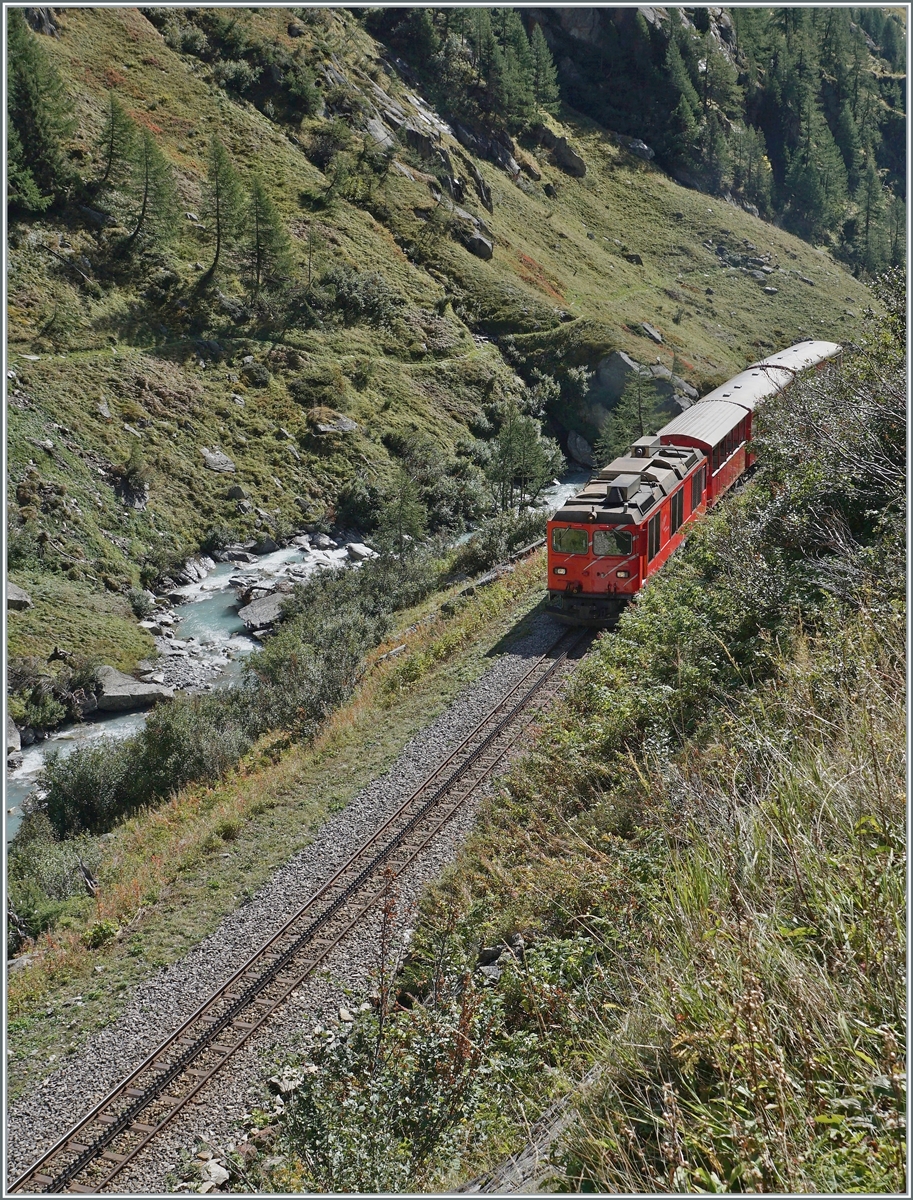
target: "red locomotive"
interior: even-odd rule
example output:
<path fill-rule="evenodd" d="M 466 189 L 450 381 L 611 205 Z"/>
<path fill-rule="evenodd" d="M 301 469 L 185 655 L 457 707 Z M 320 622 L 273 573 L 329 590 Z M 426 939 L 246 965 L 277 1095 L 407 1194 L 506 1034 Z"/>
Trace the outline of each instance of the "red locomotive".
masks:
<path fill-rule="evenodd" d="M 843 349 L 835 343 L 807 340 L 753 365 L 685 410 L 652 436 L 638 439 L 627 453 L 598 472 L 548 523 L 548 603 L 546 611 L 564 623 L 612 629 L 629 601 L 684 540 L 690 523 L 715 504 L 755 461 L 746 446 L 751 440 L 753 410 L 765 399 L 783 390 L 797 374 L 811 367 L 821 368 L 839 357 Z"/>

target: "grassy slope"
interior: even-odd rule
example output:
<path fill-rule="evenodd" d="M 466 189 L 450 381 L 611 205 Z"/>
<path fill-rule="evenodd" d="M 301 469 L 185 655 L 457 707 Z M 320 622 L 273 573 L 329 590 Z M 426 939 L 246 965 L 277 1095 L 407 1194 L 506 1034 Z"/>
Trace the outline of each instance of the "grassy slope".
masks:
<path fill-rule="evenodd" d="M 866 293 L 828 257 L 740 210 L 681 188 L 622 150 L 601 129 L 567 112 L 567 131 L 589 165 L 585 179 L 570 179 L 537 153 L 543 183 L 518 186 L 488 163 L 477 164 L 493 191 L 494 215 L 478 210 L 495 234 L 495 257 L 483 263 L 446 237 L 427 246 L 427 229 L 415 211 L 430 208 L 428 184 L 393 172 L 384 187 L 384 222 L 344 200 L 316 214 L 300 202 L 301 189 L 322 187 L 323 176 L 275 123 L 216 88 L 200 61 L 174 53 L 137 10 L 61 10 L 61 38 L 41 42 L 63 72 L 77 106 L 87 173 L 108 87 L 112 86 L 138 121 L 151 127 L 177 171 L 185 209 L 199 213 L 206 143 L 213 132 L 223 139 L 242 174 L 257 166 L 276 196 L 303 265 L 309 224 L 317 226 L 319 267 L 340 261 L 381 272 L 404 304 L 396 329 L 267 330 L 234 326 L 211 297 L 193 291 L 209 249 L 189 220 L 166 262 L 182 279 L 172 298 L 149 299 L 149 277 L 101 278 L 101 287 L 77 289 L 77 277 L 43 248 L 99 257 L 92 228 L 44 220 L 12 229 L 9 320 L 10 357 L 29 406 L 9 408 L 10 512 L 17 514 L 15 489 L 32 463 L 43 481 L 67 486 L 66 508 L 43 505 L 36 521 L 50 533 L 61 563 L 78 585 L 93 593 L 137 581 L 136 560 L 160 547 L 193 546 L 208 528 L 228 525 L 248 535 L 259 518 L 240 516 L 225 496 L 226 482 L 242 482 L 256 506 L 287 527 L 321 514 L 353 473 L 388 478 L 392 464 L 380 436 L 394 429 L 428 431 L 443 446 L 452 445 L 484 402 L 515 389 L 514 376 L 491 344 L 477 345 L 451 309 L 441 319 L 433 309 L 448 292 L 459 297 L 458 310 L 481 330 L 516 333 L 529 359 L 557 372 L 570 363 L 594 364 L 614 347 L 671 365 L 675 351 L 682 371 L 700 386 L 719 381 L 769 347 L 812 335 L 851 338 Z M 357 90 L 373 75 L 408 107 L 407 89 L 377 68 L 379 49 L 347 14 L 326 12 L 306 32 L 310 62 L 336 54 Z M 112 643 L 69 628 L 66 607 L 49 601 L 42 633 L 13 615 L 9 633 L 12 654 L 60 647 L 115 655 L 125 664 L 142 653 L 126 614 Z M 701 241 L 709 237 L 738 245 L 745 239 L 815 284 L 779 274 L 774 298 L 741 273 L 723 271 Z M 123 424 L 139 429 L 152 481 L 148 512 L 126 513 L 97 469 L 126 461 L 135 437 Z M 355 435 L 318 437 L 286 385 L 291 376 L 322 372 L 329 382 L 319 398 L 361 425 Z M 253 30 L 295 49 L 284 13 L 266 9 L 245 15 Z M 200 447 L 216 445 L 231 455 L 239 470 L 230 480 L 201 468 Z M 267 388 L 251 388 L 238 377 L 239 359 L 249 352 L 272 369 Z M 35 551 L 11 577 L 41 593 L 41 556 Z M 193 336 L 218 337 L 227 358 L 200 366 Z M 40 333 L 57 305 L 71 326 L 56 346 Z M 659 348 L 635 328 L 644 319 L 660 328 L 667 344 Z M 564 409 L 562 418 L 589 433 L 588 411 Z M 300 463 L 275 433 L 281 425 L 297 440 Z M 415 263 L 400 248 L 411 243 L 425 246 Z M 240 299 L 239 286 L 228 273 L 219 284 Z M 645 265 L 636 267 L 621 256 L 626 250 L 641 253 Z M 541 192 L 546 181 L 559 188 L 556 201 Z M 113 415 L 109 422 L 96 409 L 103 399 Z M 48 438 L 55 443 L 50 453 L 34 444 Z M 321 124 L 306 119 L 299 137 Z M 559 324 L 562 308 L 576 320 Z"/>

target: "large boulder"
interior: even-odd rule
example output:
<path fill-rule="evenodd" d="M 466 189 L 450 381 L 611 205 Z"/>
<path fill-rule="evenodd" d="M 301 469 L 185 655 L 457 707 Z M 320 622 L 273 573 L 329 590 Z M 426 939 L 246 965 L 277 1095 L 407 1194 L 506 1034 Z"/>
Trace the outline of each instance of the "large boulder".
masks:
<path fill-rule="evenodd" d="M 206 467 L 211 470 L 226 473 L 234 472 L 236 468 L 234 463 L 228 456 L 218 449 L 214 450 L 204 447 L 200 451 Z"/>
<path fill-rule="evenodd" d="M 579 178 L 585 176 L 587 168 L 585 163 L 581 156 L 574 151 L 569 145 L 566 138 L 562 136 L 556 139 L 552 149 L 552 155 L 556 164 L 564 171 L 572 176 Z"/>
<path fill-rule="evenodd" d="M 490 260 L 493 256 L 493 245 L 491 241 L 486 238 L 480 233 L 473 233 L 465 239 L 464 243 L 467 249 L 473 254 L 485 260 Z"/>
<path fill-rule="evenodd" d="M 583 465 L 591 468 L 596 466 L 596 460 L 591 446 L 582 436 L 572 429 L 568 436 L 568 453 L 573 460 Z"/>
<path fill-rule="evenodd" d="M 6 739 L 7 745 L 6 750 L 7 756 L 19 752 L 21 748 L 21 740 L 19 732 L 12 718 L 8 715 L 6 719 Z"/>
<path fill-rule="evenodd" d="M 258 630 L 271 627 L 279 618 L 283 601 L 288 597 L 282 593 L 274 593 L 255 600 L 239 610 L 239 618 L 250 630 Z"/>
<path fill-rule="evenodd" d="M 30 596 L 22 589 L 10 581 L 7 581 L 7 609 L 24 610 L 32 607 L 33 602 Z"/>
<path fill-rule="evenodd" d="M 101 688 L 98 697 L 98 710 L 103 711 L 127 711 L 145 709 L 162 700 L 172 698 L 174 689 L 153 683 L 143 682 L 121 672 L 110 666 L 102 665 L 97 670 L 97 678 Z"/>

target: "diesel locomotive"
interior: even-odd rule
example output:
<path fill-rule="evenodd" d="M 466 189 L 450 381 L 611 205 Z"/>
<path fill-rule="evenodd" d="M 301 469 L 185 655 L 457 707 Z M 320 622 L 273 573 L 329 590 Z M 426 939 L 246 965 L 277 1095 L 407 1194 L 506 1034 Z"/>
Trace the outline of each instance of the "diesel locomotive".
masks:
<path fill-rule="evenodd" d="M 720 500 L 755 462 L 749 448 L 754 410 L 767 398 L 787 388 L 797 375 L 809 369 L 822 369 L 840 360 L 842 346 L 831 342 L 806 340 L 752 365 L 683 411 L 655 434 L 635 441 L 627 454 L 615 459 L 591 478 L 587 485 L 554 514 L 548 525 L 548 603 L 546 611 L 563 623 L 613 629 L 626 605 L 683 541 L 691 523 Z"/>

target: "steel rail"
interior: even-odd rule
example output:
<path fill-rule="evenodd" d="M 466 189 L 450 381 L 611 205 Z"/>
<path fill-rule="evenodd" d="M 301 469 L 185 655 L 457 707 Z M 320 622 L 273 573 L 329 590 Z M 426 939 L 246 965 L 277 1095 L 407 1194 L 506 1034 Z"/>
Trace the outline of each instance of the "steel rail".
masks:
<path fill-rule="evenodd" d="M 565 633 L 529 669 L 434 771 L 430 772 L 402 804 L 273 935 L 140 1064 L 10 1186 L 15 1192 L 33 1180 L 43 1185 L 43 1191 L 53 1193 L 68 1187 L 74 1192 L 93 1193 L 98 1189 L 75 1185 L 74 1178 L 104 1155 L 115 1166 L 96 1187 L 104 1187 L 138 1155 L 208 1082 L 227 1060 L 263 1025 L 376 903 L 379 894 L 372 896 L 329 942 L 321 945 L 318 955 L 292 983 L 281 977 L 299 954 L 335 918 L 446 796 L 497 741 L 587 635 Z M 493 761 L 422 838 L 396 870 L 400 874 L 430 842 L 488 776 L 510 745 L 501 748 Z M 207 1071 L 196 1071 L 202 1078 L 182 1098 L 167 1096 L 167 1088 L 207 1051 L 218 1053 L 218 1061 Z M 445 773 L 469 747 L 467 756 L 398 829 L 348 883 L 345 879 L 359 863 Z M 336 887 L 342 890 L 283 951 L 275 947 Z M 144 1135 L 128 1155 L 113 1155 L 105 1149 L 122 1134 L 135 1131 Z M 203 1020 L 208 1026 L 166 1065 L 159 1060 Z M 168 1109 L 156 1125 L 137 1124 L 139 1115 L 157 1101 Z M 51 1179 L 41 1169 L 69 1150 L 77 1157 Z M 574 640 L 517 699 L 517 695 L 569 636 Z M 269 1007 L 252 1023 L 239 1023 L 239 1016 L 255 1002 Z M 105 1124 L 105 1130 L 86 1146 L 77 1137 L 92 1124 Z M 231 1027 L 242 1035 L 230 1046 L 218 1046 L 218 1037 Z M 158 1075 L 143 1091 L 129 1086 L 150 1070 Z M 279 980 L 281 993 L 277 1000 L 257 1000 L 264 991 Z M 231 993 L 258 965 L 263 968 L 238 996 Z M 106 1112 L 132 1092 L 134 1100 L 117 1115 Z M 216 1017 L 207 1013 L 226 999 L 230 1004 Z M 495 724 L 476 747 L 471 744 L 495 719 Z M 270 951 L 278 956 L 264 966 Z"/>

